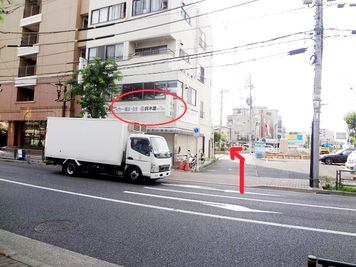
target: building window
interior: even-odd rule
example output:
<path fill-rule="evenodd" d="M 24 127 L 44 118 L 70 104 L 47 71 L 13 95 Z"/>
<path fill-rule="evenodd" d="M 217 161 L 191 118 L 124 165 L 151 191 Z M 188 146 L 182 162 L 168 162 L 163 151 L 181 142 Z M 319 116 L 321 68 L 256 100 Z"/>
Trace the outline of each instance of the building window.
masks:
<path fill-rule="evenodd" d="M 17 102 L 34 101 L 34 86 L 31 86 L 27 87 L 18 87 L 17 90 Z"/>
<path fill-rule="evenodd" d="M 109 7 L 109 20 L 113 20 L 125 18 L 126 14 L 126 3 L 121 3 L 123 4 L 120 4 L 112 6 Z"/>
<path fill-rule="evenodd" d="M 92 14 L 91 19 L 91 24 L 96 24 L 114 20 L 119 19 L 125 18 L 126 14 L 126 3 L 123 3 L 115 5 L 106 7 L 99 9 L 93 10 L 91 14 Z"/>
<path fill-rule="evenodd" d="M 189 88 L 187 94 L 187 103 L 192 105 L 196 106 L 197 91 L 195 89 L 191 88 Z"/>
<path fill-rule="evenodd" d="M 182 6 L 181 11 L 181 16 L 186 20 L 189 25 L 191 25 L 191 18 L 188 14 L 184 9 Z"/>
<path fill-rule="evenodd" d="M 87 15 L 82 15 L 81 18 L 81 27 L 84 28 L 88 28 L 88 15 L 86 14 Z"/>
<path fill-rule="evenodd" d="M 86 48 L 79 48 L 79 57 L 84 58 L 85 60 L 86 56 Z"/>
<path fill-rule="evenodd" d="M 182 59 L 189 63 L 189 54 L 182 49 L 180 49 L 179 54 L 180 57 L 182 57 Z"/>
<path fill-rule="evenodd" d="M 181 83 L 177 81 L 160 81 L 158 82 L 150 82 L 142 83 L 126 84 L 122 85 L 122 90 L 121 92 L 122 94 L 138 90 L 147 89 L 158 89 L 168 91 L 175 93 L 177 92 L 178 85 L 179 86 L 181 86 Z M 125 96 L 121 98 L 121 101 L 131 101 L 152 100 L 162 100 L 166 98 L 166 94 L 158 92 L 141 92 L 139 93 L 135 93 Z"/>
<path fill-rule="evenodd" d="M 202 100 L 200 103 L 200 118 L 204 118 L 204 103 Z"/>
<path fill-rule="evenodd" d="M 200 30 L 199 37 L 199 44 L 205 51 L 206 47 L 206 36 L 204 32 L 200 29 L 199 32 Z"/>
<path fill-rule="evenodd" d="M 132 15 L 134 16 L 143 14 L 157 11 L 165 9 L 169 8 L 168 7 L 168 0 L 133 0 L 133 8 Z"/>
<path fill-rule="evenodd" d="M 91 23 L 91 24 L 95 24 L 99 23 L 99 10 L 94 10 L 93 12 L 92 10 Z"/>
<path fill-rule="evenodd" d="M 167 45 L 163 45 L 161 46 L 152 47 L 146 48 L 141 48 L 135 49 L 135 56 L 147 56 L 161 54 L 166 54 L 168 50 Z"/>
<path fill-rule="evenodd" d="M 89 48 L 89 62 L 90 62 L 95 58 L 97 57 L 103 60 L 111 58 L 118 59 L 122 59 L 123 57 L 123 44 L 121 43 L 119 44 L 117 44 L 104 46 Z"/>
<path fill-rule="evenodd" d="M 200 71 L 198 80 L 203 83 L 205 82 L 205 68 L 201 66 L 200 67 Z"/>

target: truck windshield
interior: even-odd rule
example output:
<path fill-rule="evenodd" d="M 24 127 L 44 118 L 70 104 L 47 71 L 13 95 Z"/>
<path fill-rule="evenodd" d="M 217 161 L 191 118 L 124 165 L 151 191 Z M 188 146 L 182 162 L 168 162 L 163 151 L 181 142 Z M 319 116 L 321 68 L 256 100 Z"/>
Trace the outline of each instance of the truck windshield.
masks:
<path fill-rule="evenodd" d="M 153 152 L 156 157 L 170 157 L 170 154 L 168 146 L 165 140 L 165 139 L 158 137 L 151 137 L 150 139 L 151 141 Z"/>

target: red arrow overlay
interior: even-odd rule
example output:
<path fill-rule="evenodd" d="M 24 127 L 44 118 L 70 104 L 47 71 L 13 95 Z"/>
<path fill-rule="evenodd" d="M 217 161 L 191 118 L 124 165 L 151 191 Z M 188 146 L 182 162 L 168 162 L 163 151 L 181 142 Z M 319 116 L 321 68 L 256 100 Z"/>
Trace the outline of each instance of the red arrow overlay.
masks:
<path fill-rule="evenodd" d="M 235 160 L 233 159 L 238 158 L 240 162 L 240 194 L 244 194 L 244 170 L 245 158 L 240 155 L 239 152 L 242 151 L 242 147 L 231 147 L 230 150 L 230 156 L 231 160 Z"/>

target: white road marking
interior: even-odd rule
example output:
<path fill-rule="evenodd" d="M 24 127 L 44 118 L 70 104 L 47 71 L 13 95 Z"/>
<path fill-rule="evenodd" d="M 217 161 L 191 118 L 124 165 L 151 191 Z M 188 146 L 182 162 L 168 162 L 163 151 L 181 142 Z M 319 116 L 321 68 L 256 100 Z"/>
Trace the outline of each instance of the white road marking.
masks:
<path fill-rule="evenodd" d="M 228 171 L 232 171 L 234 169 L 229 168 Z"/>
<path fill-rule="evenodd" d="M 279 213 L 281 212 L 266 211 L 262 210 L 258 210 L 252 209 L 238 205 L 221 203 L 206 201 L 199 200 L 189 199 L 174 197 L 160 195 L 156 195 L 144 193 L 129 191 L 124 191 L 124 193 L 137 195 L 150 197 L 157 198 L 175 200 L 188 202 L 197 203 L 205 205 L 217 207 L 235 211 L 246 212 L 270 213 Z"/>
<path fill-rule="evenodd" d="M 197 189 L 202 189 L 206 190 L 223 192 L 230 193 L 235 193 L 240 194 L 240 192 L 236 190 L 226 190 L 209 187 L 196 185 L 177 184 L 168 184 L 162 183 L 162 185 L 167 186 L 179 187 Z M 249 192 L 245 192 L 245 194 L 257 195 L 268 196 L 272 196 L 279 197 L 280 195 L 271 194 L 259 193 Z"/>
<path fill-rule="evenodd" d="M 208 196 L 222 198 L 236 199 L 248 201 L 262 202 L 279 204 L 288 205 L 298 206 L 311 207 L 339 210 L 352 211 L 356 211 L 356 209 L 339 207 L 327 206 L 316 205 L 310 204 L 297 203 L 287 202 L 268 200 L 256 199 L 239 197 L 229 196 L 216 195 L 214 194 L 200 193 L 188 191 L 173 190 L 169 189 L 158 188 L 148 187 L 144 187 L 148 189 L 163 191 L 179 193 L 191 194 L 195 195 Z"/>
<path fill-rule="evenodd" d="M 210 169 L 206 171 L 214 172 L 217 170 L 214 169 Z"/>
<path fill-rule="evenodd" d="M 253 220 L 235 217 L 225 216 L 213 214 L 183 210 L 171 208 L 152 205 L 145 204 L 126 201 L 106 198 L 100 197 L 68 191 L 39 186 L 8 180 L 0 178 L 0 181 L 24 186 L 62 193 L 95 199 L 136 206 L 144 207 L 149 208 L 179 213 L 205 217 L 219 219 L 234 221 L 249 223 L 255 223 L 253 224 L 272 226 L 289 229 L 301 230 L 322 233 L 332 234 L 345 236 L 356 237 L 356 233 L 339 231 L 308 227 L 292 225 L 262 221 Z"/>

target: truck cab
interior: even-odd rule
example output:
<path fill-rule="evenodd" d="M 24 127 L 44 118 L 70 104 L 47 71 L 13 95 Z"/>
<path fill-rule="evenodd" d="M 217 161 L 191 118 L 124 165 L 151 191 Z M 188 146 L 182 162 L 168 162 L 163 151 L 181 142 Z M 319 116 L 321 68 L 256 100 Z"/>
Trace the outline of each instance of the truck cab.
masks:
<path fill-rule="evenodd" d="M 170 175 L 172 163 L 172 155 L 169 150 L 166 140 L 160 136 L 141 134 L 131 134 L 128 139 L 126 153 L 125 176 L 133 181 L 139 181 L 145 179 L 158 179 L 166 177 Z"/>

